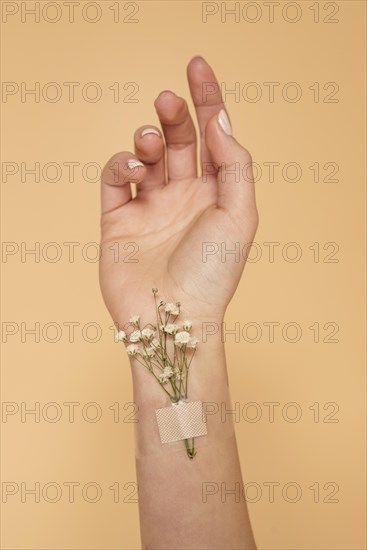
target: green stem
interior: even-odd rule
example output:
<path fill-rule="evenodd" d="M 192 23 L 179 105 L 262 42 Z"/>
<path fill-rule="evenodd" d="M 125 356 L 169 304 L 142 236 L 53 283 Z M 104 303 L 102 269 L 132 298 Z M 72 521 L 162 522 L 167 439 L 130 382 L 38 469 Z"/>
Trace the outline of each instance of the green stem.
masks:
<path fill-rule="evenodd" d="M 186 376 L 185 385 L 185 396 L 187 399 L 188 389 L 188 382 L 189 366 L 188 368 L 187 363 L 185 359 L 185 365 L 186 373 L 185 378 Z"/>
<path fill-rule="evenodd" d="M 192 447 L 190 448 L 188 439 L 185 439 L 184 442 L 187 454 L 189 459 L 192 460 L 196 454 L 195 445 L 195 440 L 196 439 L 192 438 Z"/>
<path fill-rule="evenodd" d="M 170 398 L 172 402 L 172 399 L 175 396 L 173 396 L 166 390 L 157 377 L 154 372 L 153 369 L 149 368 L 146 364 L 142 362 L 135 356 L 134 355 L 135 360 L 146 368 L 154 377 L 162 388 Z"/>

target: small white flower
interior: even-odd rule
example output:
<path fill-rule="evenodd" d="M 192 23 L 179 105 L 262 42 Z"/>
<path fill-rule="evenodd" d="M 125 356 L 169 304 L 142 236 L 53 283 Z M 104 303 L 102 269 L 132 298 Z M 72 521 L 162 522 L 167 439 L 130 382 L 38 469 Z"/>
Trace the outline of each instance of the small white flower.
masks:
<path fill-rule="evenodd" d="M 139 353 L 139 346 L 135 344 L 131 344 L 126 347 L 127 354 L 132 356 L 137 355 L 135 354 Z"/>
<path fill-rule="evenodd" d="M 168 334 L 173 335 L 177 332 L 178 328 L 179 328 L 178 325 L 174 324 L 171 324 L 169 323 L 164 326 L 162 326 L 162 330 Z"/>
<path fill-rule="evenodd" d="M 163 371 L 163 375 L 168 378 L 172 376 L 173 376 L 173 371 L 171 367 L 165 367 Z"/>
<path fill-rule="evenodd" d="M 171 367 L 166 367 L 162 370 L 164 371 L 158 376 L 160 382 L 164 384 L 168 381 L 169 378 L 173 376 L 174 373 Z"/>
<path fill-rule="evenodd" d="M 198 338 L 194 337 L 192 339 L 191 337 L 188 343 L 187 342 L 187 347 L 190 348 L 196 348 L 197 345 L 199 341 Z"/>
<path fill-rule="evenodd" d="M 140 330 L 136 330 L 132 332 L 129 339 L 131 343 L 132 342 L 138 342 L 142 337 L 142 332 Z"/>
<path fill-rule="evenodd" d="M 158 339 L 154 338 L 153 338 L 151 342 L 151 347 L 154 349 L 156 349 L 160 347 L 160 343 Z"/>
<path fill-rule="evenodd" d="M 155 351 L 152 347 L 148 347 L 148 348 L 143 349 L 142 354 L 143 355 L 147 357 L 153 357 L 155 353 Z"/>
<path fill-rule="evenodd" d="M 178 315 L 179 313 L 179 307 L 175 304 L 171 303 L 167 303 L 165 306 L 165 311 L 170 314 L 173 315 Z"/>
<path fill-rule="evenodd" d="M 133 315 L 129 320 L 129 322 L 137 326 L 139 324 L 140 316 L 138 315 Z"/>
<path fill-rule="evenodd" d="M 117 342 L 126 340 L 127 339 L 126 334 L 125 332 L 121 330 L 116 334 L 115 339 Z"/>
<path fill-rule="evenodd" d="M 141 331 L 142 337 L 148 339 L 146 340 L 150 340 L 153 337 L 155 333 L 156 332 L 149 328 L 146 328 Z"/>
<path fill-rule="evenodd" d="M 190 320 L 187 320 L 183 321 L 183 329 L 186 331 L 190 331 L 192 327 L 192 322 Z"/>
<path fill-rule="evenodd" d="M 188 344 L 190 341 L 191 340 L 189 332 L 183 331 L 182 332 L 178 332 L 175 336 L 175 344 L 179 346 L 181 346 L 185 344 Z"/>

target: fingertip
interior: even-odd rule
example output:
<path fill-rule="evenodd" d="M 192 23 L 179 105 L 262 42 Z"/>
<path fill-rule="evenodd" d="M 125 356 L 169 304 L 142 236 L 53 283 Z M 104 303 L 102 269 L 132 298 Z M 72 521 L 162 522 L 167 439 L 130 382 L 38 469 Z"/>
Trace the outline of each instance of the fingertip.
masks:
<path fill-rule="evenodd" d="M 129 182 L 138 184 L 144 180 L 146 173 L 146 169 L 145 164 L 136 157 L 132 157 L 126 160 L 122 167 L 123 182 Z"/>
<path fill-rule="evenodd" d="M 176 95 L 173 91 L 169 90 L 162 90 L 157 97 L 154 102 L 154 105 L 156 108 L 167 102 L 175 101 L 173 100 L 178 99 Z"/>
<path fill-rule="evenodd" d="M 122 206 L 130 201 L 132 197 L 130 182 L 137 183 L 144 180 L 146 169 L 143 163 L 132 153 L 128 151 L 124 151 L 115 154 L 109 160 L 104 167 L 101 176 L 102 204 L 102 213 L 105 214 Z"/>
<path fill-rule="evenodd" d="M 160 120 L 161 124 L 179 124 L 184 121 L 188 114 L 188 109 L 186 101 L 182 98 L 174 94 L 175 95 L 164 96 L 158 100 L 155 106 Z"/>
<path fill-rule="evenodd" d="M 210 118 L 205 129 L 205 142 L 214 160 L 226 163 L 231 163 L 234 159 L 241 160 L 241 162 L 247 163 L 251 162 L 251 155 L 236 139 L 233 135 L 229 118 L 227 114 L 223 109 Z"/>
<path fill-rule="evenodd" d="M 192 69 L 196 69 L 200 67 L 200 66 L 204 67 L 209 65 L 205 58 L 198 54 L 198 55 L 193 56 L 190 60 L 187 66 L 187 70 L 189 73 Z"/>
<path fill-rule="evenodd" d="M 149 165 L 156 163 L 164 156 L 164 143 L 161 132 L 158 128 L 151 126 L 142 126 L 135 133 L 134 138 L 135 150 L 136 154 L 140 160 Z"/>
<path fill-rule="evenodd" d="M 138 183 L 144 179 L 146 172 L 146 168 L 143 162 L 137 158 L 137 156 L 128 151 L 115 154 L 106 164 L 102 172 L 102 183 L 112 186 L 122 186 L 130 182 Z"/>
<path fill-rule="evenodd" d="M 127 168 L 131 169 L 136 168 L 144 167 L 144 165 L 141 161 L 134 159 L 128 159 L 126 163 Z"/>
<path fill-rule="evenodd" d="M 208 139 L 214 139 L 227 142 L 228 138 L 233 138 L 231 124 L 228 116 L 224 109 L 221 109 L 220 111 L 212 115 L 208 121 L 205 130 L 205 138 L 208 143 Z"/>
<path fill-rule="evenodd" d="M 149 126 L 145 125 L 140 127 L 135 131 L 134 136 L 134 141 L 135 143 L 145 138 L 144 141 L 145 143 L 148 139 L 152 138 L 153 142 L 156 143 L 160 143 L 162 139 L 162 134 L 160 130 L 160 129 L 155 126 Z"/>

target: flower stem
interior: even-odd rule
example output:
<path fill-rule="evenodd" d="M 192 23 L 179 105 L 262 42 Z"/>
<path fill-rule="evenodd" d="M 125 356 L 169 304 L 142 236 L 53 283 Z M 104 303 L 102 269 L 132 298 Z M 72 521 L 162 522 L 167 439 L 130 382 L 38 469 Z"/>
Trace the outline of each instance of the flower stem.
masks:
<path fill-rule="evenodd" d="M 196 454 L 195 445 L 195 440 L 196 439 L 192 438 L 192 444 L 191 442 L 192 447 L 190 448 L 189 444 L 189 440 L 187 439 L 184 440 L 186 451 L 189 459 L 192 460 Z"/>

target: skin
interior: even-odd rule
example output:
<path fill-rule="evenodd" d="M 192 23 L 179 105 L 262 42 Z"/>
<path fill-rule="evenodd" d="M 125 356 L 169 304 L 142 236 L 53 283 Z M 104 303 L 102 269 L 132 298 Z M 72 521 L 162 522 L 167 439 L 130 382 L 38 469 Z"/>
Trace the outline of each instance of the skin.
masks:
<path fill-rule="evenodd" d="M 170 302 L 178 301 L 182 304 L 180 320 L 187 318 L 193 321 L 193 334 L 200 340 L 190 374 L 190 398 L 223 404 L 230 410 L 226 361 L 220 331 L 205 342 L 201 333 L 203 323 L 221 324 L 227 307 L 238 285 L 245 263 L 245 256 L 236 262 L 233 255 L 222 257 L 220 252 L 203 255 L 208 243 L 214 243 L 230 251 L 238 242 L 242 251 L 253 240 L 258 222 L 250 154 L 231 135 L 227 135 L 218 122 L 218 114 L 224 107 L 219 90 L 205 97 L 202 86 L 206 83 L 218 84 L 213 71 L 202 57 L 194 57 L 187 66 L 187 75 L 200 133 L 200 171 L 197 170 L 197 135 L 186 101 L 170 91 L 163 91 L 154 102 L 161 128 L 149 125 L 139 128 L 134 135 L 135 152 L 119 152 L 109 160 L 102 173 L 102 196 L 100 284 L 105 302 L 116 325 L 122 329 L 132 314 L 140 314 L 142 324 L 154 322 L 155 311 L 151 288 L 159 288 L 158 298 Z M 218 414 L 208 417 L 208 435 L 200 439 L 197 455 L 190 461 L 182 450 L 182 441 L 168 447 L 161 444 L 155 420 L 155 409 L 168 405 L 164 392 L 150 374 L 131 359 L 134 396 L 139 408 L 139 420 L 136 431 L 136 449 L 142 548 L 192 549 L 213 548 L 255 548 L 245 501 L 228 496 L 223 504 L 220 493 L 206 498 L 203 491 L 209 481 L 229 488 L 243 483 L 233 427 L 228 420 L 223 422 Z M 121 248 L 130 241 L 138 245 L 137 263 L 118 262 L 109 248 L 119 243 Z M 131 170 L 126 163 L 131 160 L 139 160 L 145 165 Z M 141 135 L 144 130 L 152 128 L 160 134 Z M 132 198 L 130 183 L 136 183 L 136 197 Z"/>

